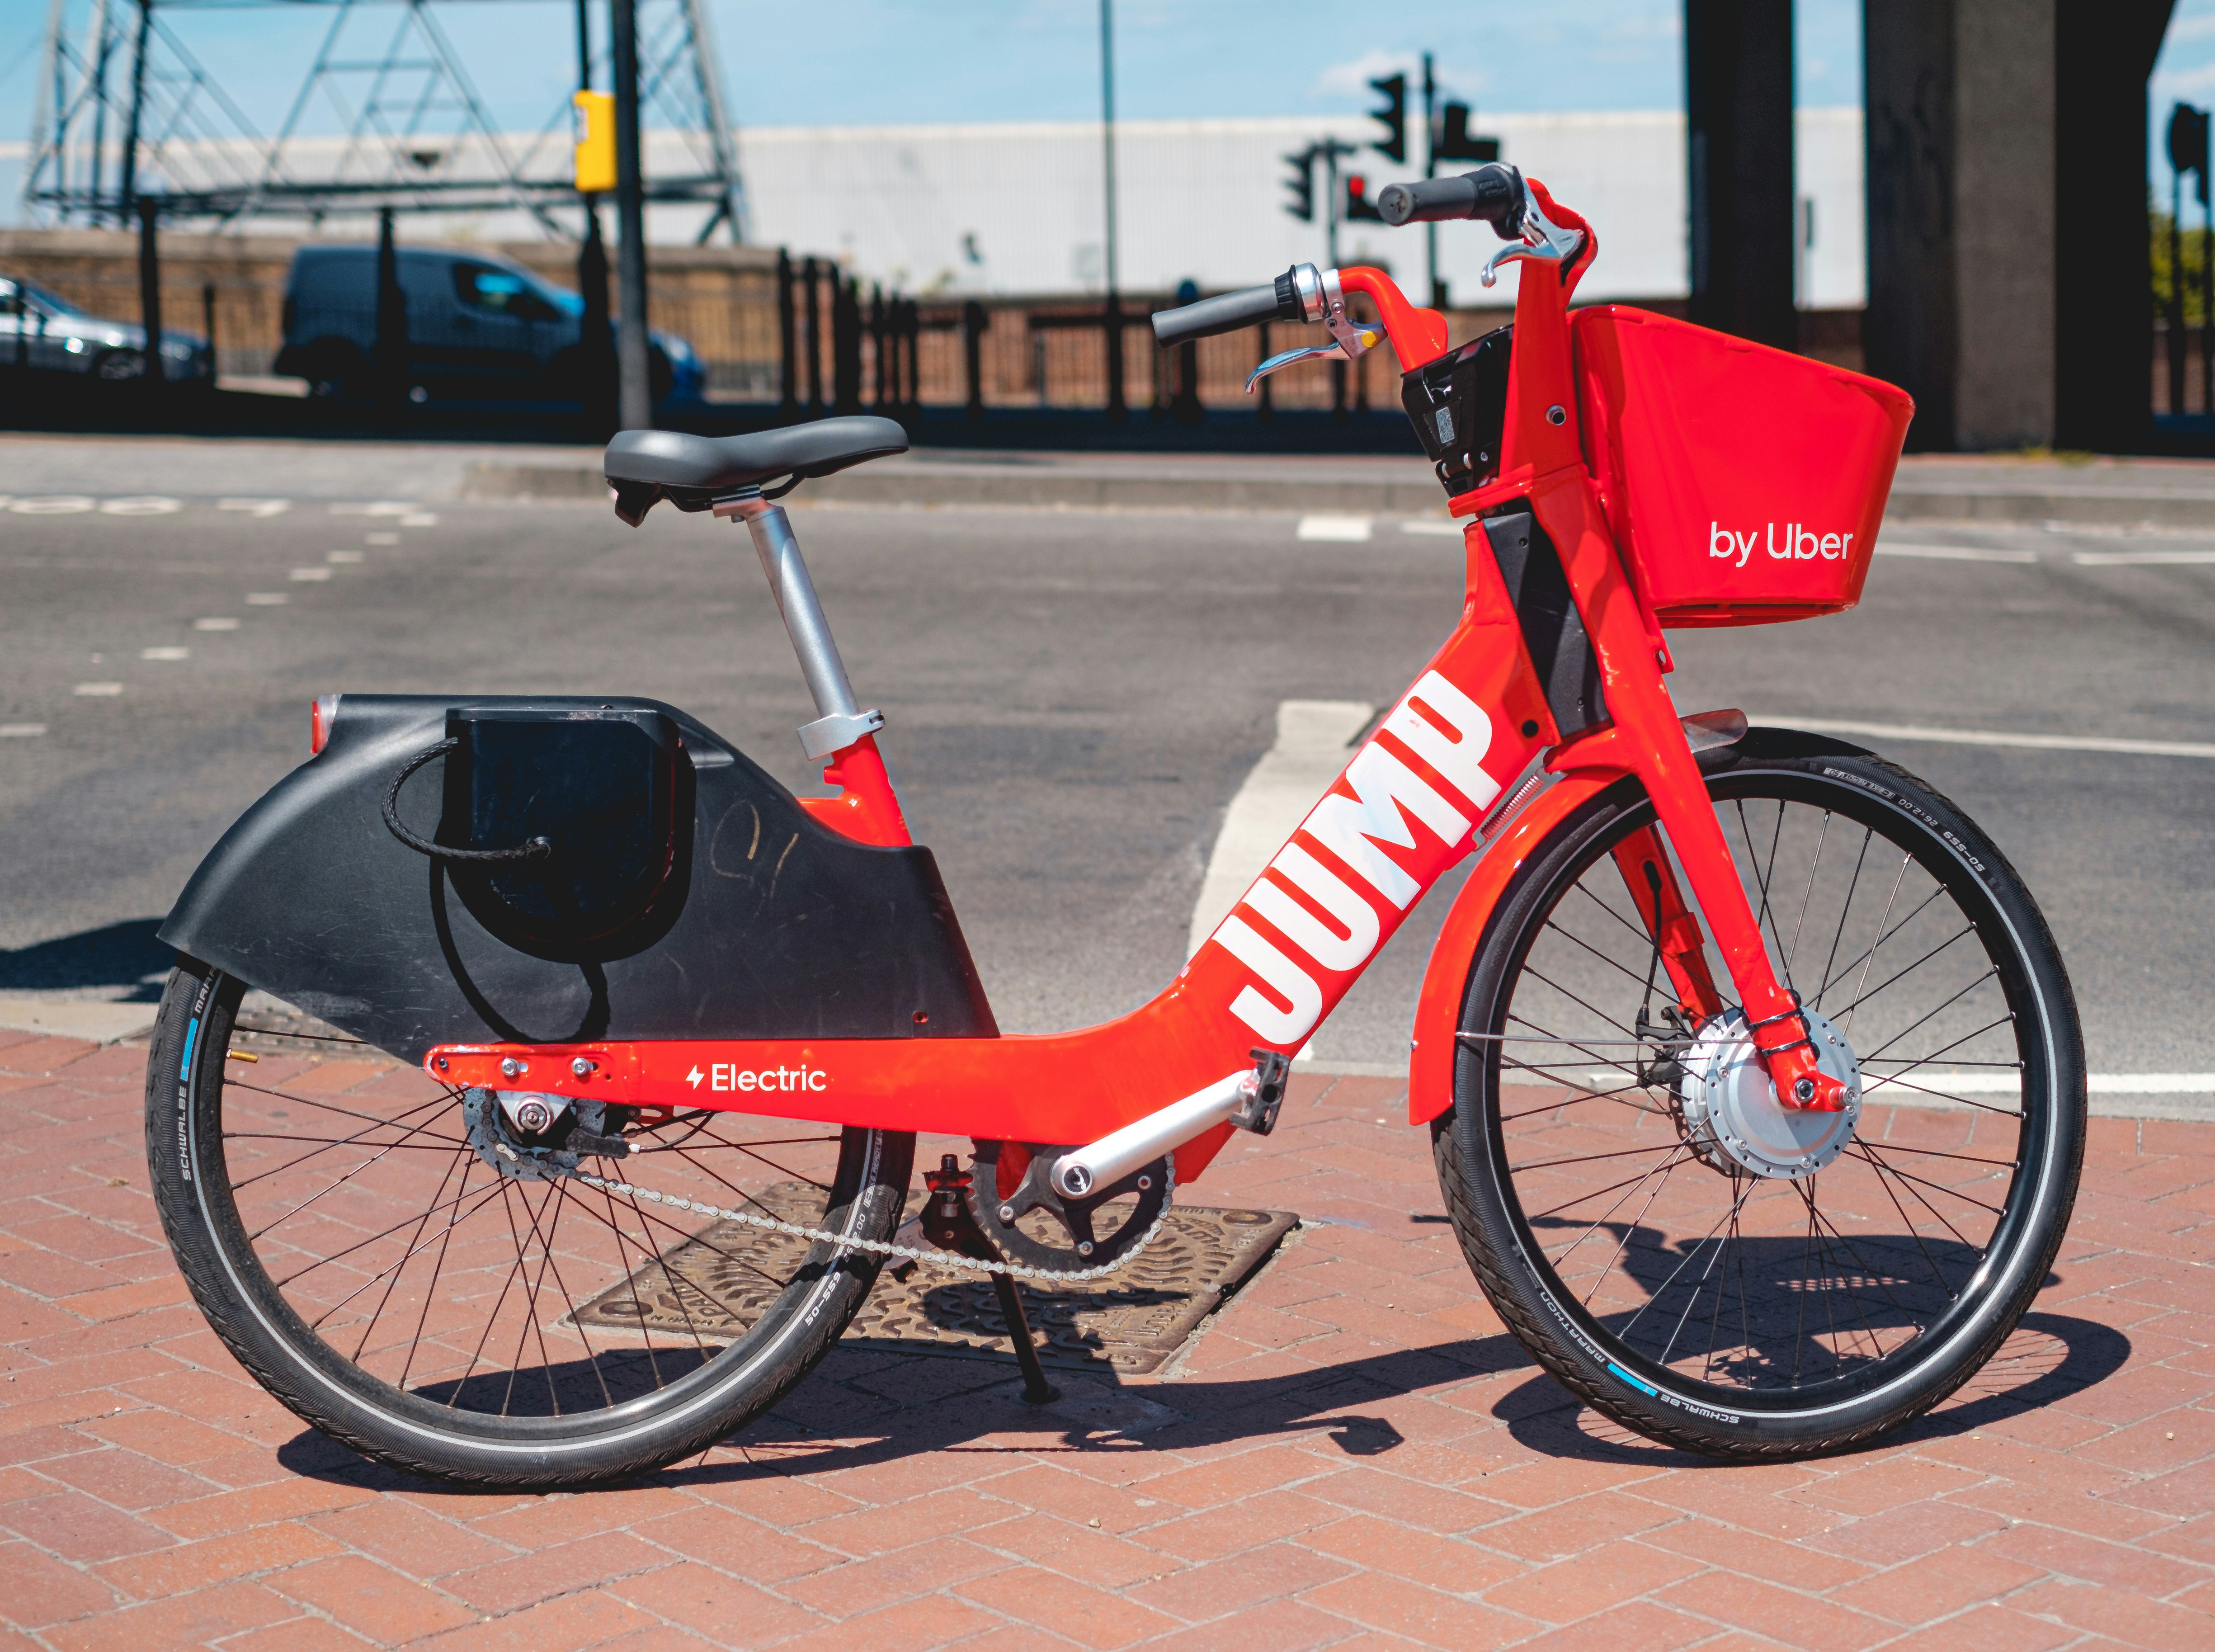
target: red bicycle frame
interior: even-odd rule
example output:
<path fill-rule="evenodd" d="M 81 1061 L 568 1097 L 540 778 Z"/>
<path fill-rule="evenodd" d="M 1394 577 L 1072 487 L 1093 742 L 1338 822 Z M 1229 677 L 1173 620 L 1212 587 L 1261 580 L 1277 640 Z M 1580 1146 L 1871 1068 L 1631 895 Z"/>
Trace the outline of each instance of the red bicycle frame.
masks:
<path fill-rule="evenodd" d="M 1837 1108 L 1841 1085 L 1818 1070 L 1791 996 L 1780 986 L 1663 674 L 1670 665 L 1660 629 L 1630 580 L 1581 444 L 1568 303 L 1595 249 L 1590 227 L 1531 185 L 1551 220 L 1584 237 L 1568 262 L 1529 264 L 1519 284 L 1501 464 L 1495 481 L 1450 503 L 1465 517 L 1466 594 L 1458 625 L 1227 917 L 1163 992 L 1129 1016 L 1079 1032 L 982 1039 L 718 1041 L 439 1047 L 426 1063 L 442 1082 L 1013 1141 L 1085 1145 L 1249 1066 L 1256 1045 L 1290 1053 L 1304 1045 L 1425 892 L 1472 850 L 1482 853 L 1435 945 L 1416 1011 L 1408 1090 L 1409 1121 L 1425 1122 L 1451 1106 L 1458 1017 L 1468 972 L 1493 910 L 1513 873 L 1556 824 L 1605 788 L 1631 778 L 1651 797 L 1692 900 L 1653 832 L 1635 837 L 1617 857 L 1681 1003 L 1697 1019 L 1723 1008 L 1695 910 L 1703 914 L 1786 1104 Z M 1514 504 L 1530 510 L 1556 549 L 1598 660 L 1611 722 L 1563 742 L 1478 516 Z M 864 842 L 906 844 L 906 827 L 873 737 L 835 752 L 824 775 L 839 795 L 804 804 L 819 820 Z M 1340 286 L 1371 298 L 1405 371 L 1437 359 L 1447 347 L 1444 318 L 1413 306 L 1381 270 L 1340 270 Z M 1176 1149 L 1176 1176 L 1188 1183 L 1218 1151 L 1232 1127 L 1223 1123 Z M 1554 785 L 1501 795 L 1543 753 Z"/>

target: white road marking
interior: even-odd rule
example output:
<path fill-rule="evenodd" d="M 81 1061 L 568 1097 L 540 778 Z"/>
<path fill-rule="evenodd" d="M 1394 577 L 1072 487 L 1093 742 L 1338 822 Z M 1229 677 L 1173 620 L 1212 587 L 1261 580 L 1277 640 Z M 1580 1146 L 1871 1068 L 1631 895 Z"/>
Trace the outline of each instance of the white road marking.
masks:
<path fill-rule="evenodd" d="M 227 498 L 218 501 L 218 509 L 221 511 L 243 513 L 256 518 L 269 518 L 285 513 L 291 507 L 291 501 L 284 499 Z"/>
<path fill-rule="evenodd" d="M 1827 733 L 1942 743 L 1952 743 L 2035 749 L 2069 750 L 2207 759 L 2215 758 L 2215 744 L 2084 736 L 2040 735 L 1805 717 L 1789 713 L 1750 715 L 1751 722 Z"/>
<path fill-rule="evenodd" d="M 14 499 L 8 508 L 15 513 L 30 515 L 69 514 L 91 512 L 96 507 L 96 501 L 89 496 L 75 495 L 58 495 Z"/>
<path fill-rule="evenodd" d="M 330 567 L 297 568 L 291 570 L 289 579 L 295 582 L 322 582 L 330 580 L 333 576 Z"/>
<path fill-rule="evenodd" d="M 391 532 L 373 532 L 365 536 L 365 544 L 373 547 L 395 546 L 401 543 L 402 535 Z"/>
<path fill-rule="evenodd" d="M 363 552 L 353 550 L 334 550 L 327 553 L 327 561 L 333 565 L 356 565 L 365 562 L 365 556 Z"/>
<path fill-rule="evenodd" d="M 2071 561 L 2078 566 L 2184 565 L 2215 563 L 2215 550 L 2146 550 L 2143 551 L 2107 552 L 2080 551 L 2072 553 Z"/>
<path fill-rule="evenodd" d="M 426 528 L 438 525 L 439 519 L 435 513 L 420 512 L 402 516 L 401 525 L 407 528 Z"/>
<path fill-rule="evenodd" d="M 1372 537 L 1372 519 L 1366 516 L 1325 513 L 1303 515 L 1297 524 L 1296 538 L 1300 541 L 1320 542 L 1367 542 Z"/>
<path fill-rule="evenodd" d="M 402 517 L 418 513 L 420 507 L 414 501 L 373 501 L 334 503 L 328 507 L 332 515 L 358 515 L 377 517 Z"/>
<path fill-rule="evenodd" d="M 181 661 L 189 657 L 189 648 L 179 646 L 157 646 L 143 648 L 139 656 L 143 660 L 156 661 Z"/>
<path fill-rule="evenodd" d="M 175 513 L 181 509 L 181 501 L 172 497 L 150 495 L 120 497 L 107 500 L 98 507 L 101 513 L 124 517 L 138 517 L 163 515 Z"/>
<path fill-rule="evenodd" d="M 1402 534 L 1460 537 L 1463 533 L 1468 524 L 1462 519 L 1441 520 L 1434 519 L 1417 519 L 1402 521 L 1401 531 Z"/>
<path fill-rule="evenodd" d="M 2035 564 L 2040 560 L 2035 550 L 2003 550 L 1880 541 L 1875 549 L 1877 555 L 1925 559 L 2021 564 Z"/>
<path fill-rule="evenodd" d="M 108 697 L 122 695 L 125 685 L 120 682 L 88 682 L 76 685 L 73 691 L 74 694 L 80 697 Z"/>
<path fill-rule="evenodd" d="M 41 736 L 46 733 L 46 724 L 25 722 L 20 723 L 0 724 L 0 738 L 26 738 Z"/>
<path fill-rule="evenodd" d="M 221 632 L 234 631 L 239 629 L 240 622 L 236 617 L 209 617 L 198 619 L 194 622 L 194 630 L 205 632 Z"/>
<path fill-rule="evenodd" d="M 1278 705 L 1276 743 L 1255 765 L 1231 801 L 1211 854 L 1188 930 L 1187 957 L 1197 952 L 1350 759 L 1352 743 L 1375 715 L 1375 708 L 1365 703 L 1287 700 Z"/>
<path fill-rule="evenodd" d="M 283 605 L 290 599 L 284 593 L 248 593 L 245 599 L 248 605 L 267 606 Z"/>

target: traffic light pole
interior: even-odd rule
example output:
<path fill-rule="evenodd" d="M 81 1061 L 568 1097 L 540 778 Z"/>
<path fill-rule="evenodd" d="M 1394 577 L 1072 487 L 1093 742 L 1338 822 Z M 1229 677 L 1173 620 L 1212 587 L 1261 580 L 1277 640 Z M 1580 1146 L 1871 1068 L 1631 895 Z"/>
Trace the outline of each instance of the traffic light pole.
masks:
<path fill-rule="evenodd" d="M 1438 139 L 1435 103 L 1436 92 L 1433 54 L 1425 52 L 1422 58 L 1425 157 L 1424 177 L 1427 180 L 1436 177 Z M 1427 266 L 1431 308 L 1444 310 L 1447 299 L 1439 277 L 1438 224 L 1434 221 L 1426 223 Z"/>
<path fill-rule="evenodd" d="M 651 376 L 647 329 L 635 0 L 610 0 L 616 121 L 619 316 L 617 334 L 619 423 L 625 429 L 650 428 L 653 421 Z"/>
<path fill-rule="evenodd" d="M 1123 329 L 1119 289 L 1117 194 L 1112 24 L 1112 0 L 1101 0 L 1100 8 L 1103 129 L 1106 298 L 1104 320 L 1108 419 L 1120 421 L 1126 417 Z"/>

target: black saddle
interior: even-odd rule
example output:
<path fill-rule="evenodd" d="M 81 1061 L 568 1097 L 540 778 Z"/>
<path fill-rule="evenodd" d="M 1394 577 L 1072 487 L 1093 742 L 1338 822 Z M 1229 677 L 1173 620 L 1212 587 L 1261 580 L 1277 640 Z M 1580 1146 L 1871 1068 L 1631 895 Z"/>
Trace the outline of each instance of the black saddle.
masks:
<path fill-rule="evenodd" d="M 616 510 L 620 519 L 635 527 L 655 502 L 666 498 L 684 511 L 703 511 L 716 499 L 780 478 L 792 478 L 785 487 L 765 491 L 776 498 L 805 480 L 825 476 L 868 459 L 908 451 L 908 440 L 902 427 L 888 418 L 850 415 L 817 421 L 757 433 L 715 438 L 660 430 L 634 430 L 619 433 L 606 447 L 603 474 L 617 492 Z"/>

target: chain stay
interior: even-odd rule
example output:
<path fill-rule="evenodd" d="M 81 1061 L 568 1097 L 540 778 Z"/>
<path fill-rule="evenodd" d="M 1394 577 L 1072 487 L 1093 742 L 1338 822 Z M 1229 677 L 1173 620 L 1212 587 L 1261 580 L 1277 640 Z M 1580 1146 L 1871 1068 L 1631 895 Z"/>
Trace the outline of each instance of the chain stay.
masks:
<path fill-rule="evenodd" d="M 1133 1246 L 1109 1262 L 1085 1269 L 1069 1271 L 1040 1268 L 1015 1262 L 979 1261 L 935 1248 L 919 1248 L 846 1235 L 746 1212 L 729 1210 L 702 1201 L 664 1194 L 578 1170 L 574 1177 L 592 1188 L 782 1234 L 961 1272 L 1075 1283 L 1098 1278 L 1117 1272 L 1141 1254 L 1159 1233 L 1171 1207 L 1168 1198 L 1174 1191 L 1174 1160 L 1169 1161 L 1163 1211 Z"/>

